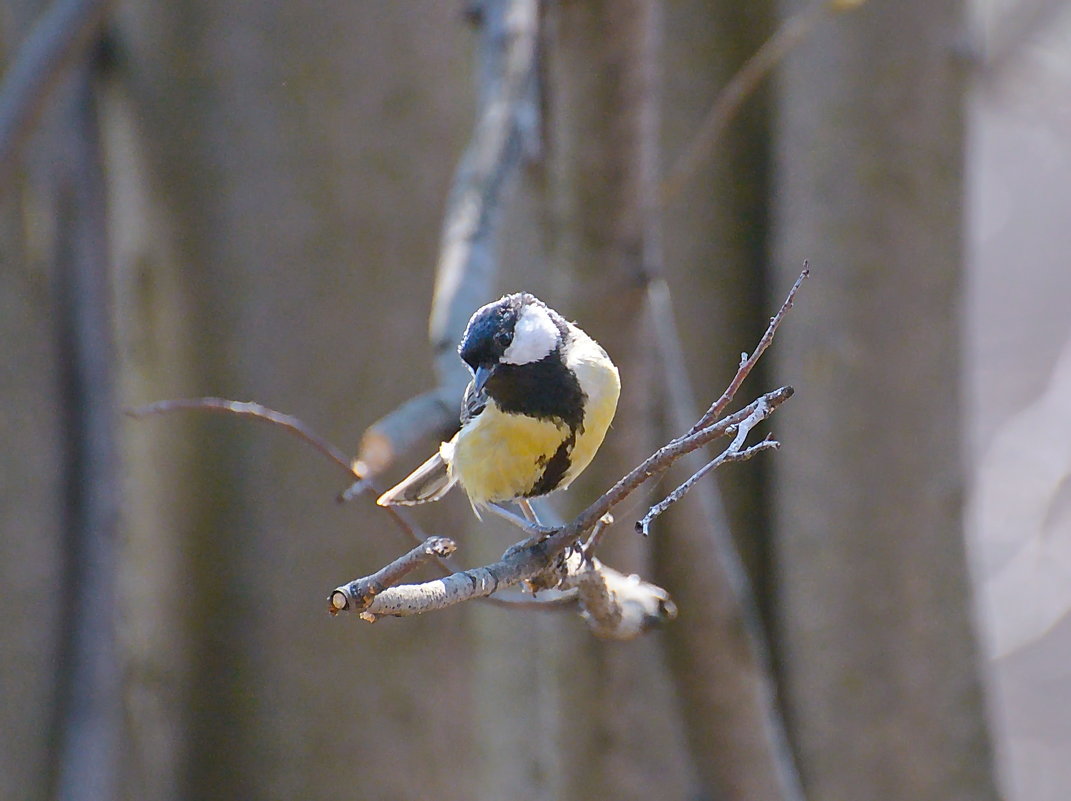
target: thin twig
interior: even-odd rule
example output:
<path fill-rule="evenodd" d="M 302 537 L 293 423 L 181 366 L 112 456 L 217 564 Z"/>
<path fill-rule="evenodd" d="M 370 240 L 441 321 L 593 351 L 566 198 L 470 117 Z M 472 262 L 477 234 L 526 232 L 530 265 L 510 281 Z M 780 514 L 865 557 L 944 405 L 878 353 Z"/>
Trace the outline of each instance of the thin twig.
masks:
<path fill-rule="evenodd" d="M 297 417 L 277 411 L 258 403 L 237 401 L 215 397 L 171 399 L 124 410 L 126 414 L 137 419 L 179 411 L 204 411 L 249 417 L 282 428 L 309 445 L 345 471 L 360 484 L 366 484 L 374 489 L 374 482 L 359 475 L 355 463 L 341 450 L 314 431 Z M 417 543 L 425 541 L 427 537 L 419 528 L 408 513 L 400 508 L 390 507 L 387 511 L 392 519 L 409 539 Z M 443 564 L 443 570 L 450 571 L 450 567 Z"/>
<path fill-rule="evenodd" d="M 792 308 L 796 294 L 805 279 L 811 274 L 805 261 L 803 270 L 790 290 L 782 306 L 772 319 L 751 356 L 744 354 L 737 372 L 724 392 L 709 408 L 688 433 L 692 434 L 709 425 L 720 416 L 732 401 L 740 386 L 773 340 L 777 330 L 788 311 Z"/>
<path fill-rule="evenodd" d="M 603 537 L 615 520 L 612 514 L 605 514 L 597 523 L 588 539 L 584 542 L 582 550 L 585 557 L 591 560 Z"/>
<path fill-rule="evenodd" d="M 741 449 L 731 445 L 717 457 L 706 464 L 679 486 L 669 495 L 657 504 L 651 507 L 641 520 L 636 522 L 636 530 L 644 536 L 648 536 L 651 523 L 672 505 L 678 501 L 700 480 L 711 471 L 727 463 L 745 461 L 762 451 L 779 448 L 781 443 L 768 437 L 757 444 Z"/>
<path fill-rule="evenodd" d="M 258 403 L 236 401 L 215 397 L 170 399 L 123 410 L 127 415 L 139 419 L 155 415 L 186 410 L 207 411 L 251 417 L 283 428 L 308 444 L 334 462 L 348 473 L 354 473 L 349 457 L 294 416 L 278 412 Z"/>
<path fill-rule="evenodd" d="M 785 386 L 766 394 L 737 412 L 710 426 L 671 441 L 617 482 L 614 486 L 577 516 L 572 522 L 547 539 L 553 554 L 567 546 L 592 528 L 603 515 L 608 513 L 648 479 L 665 471 L 682 456 L 698 449 L 718 438 L 734 433 L 732 428 L 751 415 L 759 404 L 765 404 L 771 413 L 791 397 L 794 391 L 791 387 Z"/>
<path fill-rule="evenodd" d="M 771 411 L 761 400 L 754 405 L 754 411 L 736 425 L 736 432 L 732 441 L 719 456 L 704 465 L 660 502 L 652 507 L 636 525 L 637 531 L 645 536 L 649 535 L 649 528 L 654 519 L 679 500 L 700 480 L 713 469 L 731 461 L 745 461 L 761 450 L 779 447 L 778 443 L 769 438 L 759 445 L 745 449 L 744 444 L 748 435 L 752 429 L 768 417 Z"/>

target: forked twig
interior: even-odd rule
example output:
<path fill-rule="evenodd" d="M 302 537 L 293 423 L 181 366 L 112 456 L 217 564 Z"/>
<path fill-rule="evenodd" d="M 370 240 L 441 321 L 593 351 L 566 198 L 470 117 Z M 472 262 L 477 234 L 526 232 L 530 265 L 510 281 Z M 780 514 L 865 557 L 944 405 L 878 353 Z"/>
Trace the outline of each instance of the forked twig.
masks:
<path fill-rule="evenodd" d="M 727 463 L 745 461 L 762 451 L 779 448 L 781 443 L 769 437 L 758 443 L 746 448 L 742 447 L 742 437 L 751 429 L 742 423 L 740 427 L 740 432 L 731 445 L 716 458 L 708 462 L 665 498 L 650 508 L 643 518 L 636 523 L 636 530 L 643 535 L 648 537 L 651 523 L 674 503 L 678 501 L 700 480 L 713 470 Z M 755 417 L 754 413 L 749 419 Z"/>
<path fill-rule="evenodd" d="M 751 355 L 743 354 L 737 372 L 724 392 L 709 408 L 688 433 L 693 434 L 707 426 L 721 415 L 730 403 L 741 385 L 772 341 L 779 326 L 787 313 L 793 306 L 795 297 L 802 284 L 809 276 L 808 262 L 804 261 L 804 268 L 790 290 L 784 302 L 776 314 L 771 320 L 765 332 Z"/>
<path fill-rule="evenodd" d="M 363 612 L 371 602 L 373 598 L 385 589 L 396 584 L 406 575 L 428 561 L 448 558 L 456 549 L 456 543 L 451 539 L 440 537 L 430 537 L 400 557 L 370 576 L 355 580 L 334 591 L 330 599 L 329 611 L 332 615 L 350 606 L 354 611 Z"/>

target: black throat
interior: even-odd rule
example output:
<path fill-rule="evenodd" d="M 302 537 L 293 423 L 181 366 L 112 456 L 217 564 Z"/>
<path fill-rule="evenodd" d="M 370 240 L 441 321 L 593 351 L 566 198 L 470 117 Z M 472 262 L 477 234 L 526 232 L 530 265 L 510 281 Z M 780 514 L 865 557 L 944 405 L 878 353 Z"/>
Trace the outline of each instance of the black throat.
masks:
<path fill-rule="evenodd" d="M 486 384 L 486 392 L 504 412 L 521 414 L 532 417 L 565 423 L 573 433 L 582 429 L 585 397 L 577 378 L 562 362 L 560 351 L 556 351 L 539 361 L 519 365 L 500 363 Z"/>

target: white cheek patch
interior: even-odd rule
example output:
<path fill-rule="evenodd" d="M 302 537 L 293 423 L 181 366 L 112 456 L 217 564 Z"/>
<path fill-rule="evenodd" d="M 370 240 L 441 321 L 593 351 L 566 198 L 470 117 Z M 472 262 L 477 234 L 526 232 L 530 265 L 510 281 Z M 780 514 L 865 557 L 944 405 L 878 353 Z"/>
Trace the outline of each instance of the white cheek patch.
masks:
<path fill-rule="evenodd" d="M 539 361 L 551 353 L 559 344 L 560 334 L 547 312 L 542 306 L 530 305 L 525 308 L 515 326 L 513 341 L 503 354 L 501 362 L 510 364 L 521 365 Z"/>

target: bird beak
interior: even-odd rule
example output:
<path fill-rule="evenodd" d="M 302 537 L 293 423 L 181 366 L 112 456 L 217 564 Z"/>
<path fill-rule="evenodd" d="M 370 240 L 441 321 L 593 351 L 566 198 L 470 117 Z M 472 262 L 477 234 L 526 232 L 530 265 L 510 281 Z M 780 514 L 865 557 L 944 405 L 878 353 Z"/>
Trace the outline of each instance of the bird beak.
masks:
<path fill-rule="evenodd" d="M 476 368 L 474 372 L 474 391 L 477 393 L 481 392 L 494 371 L 494 367 L 488 367 L 481 365 Z"/>

